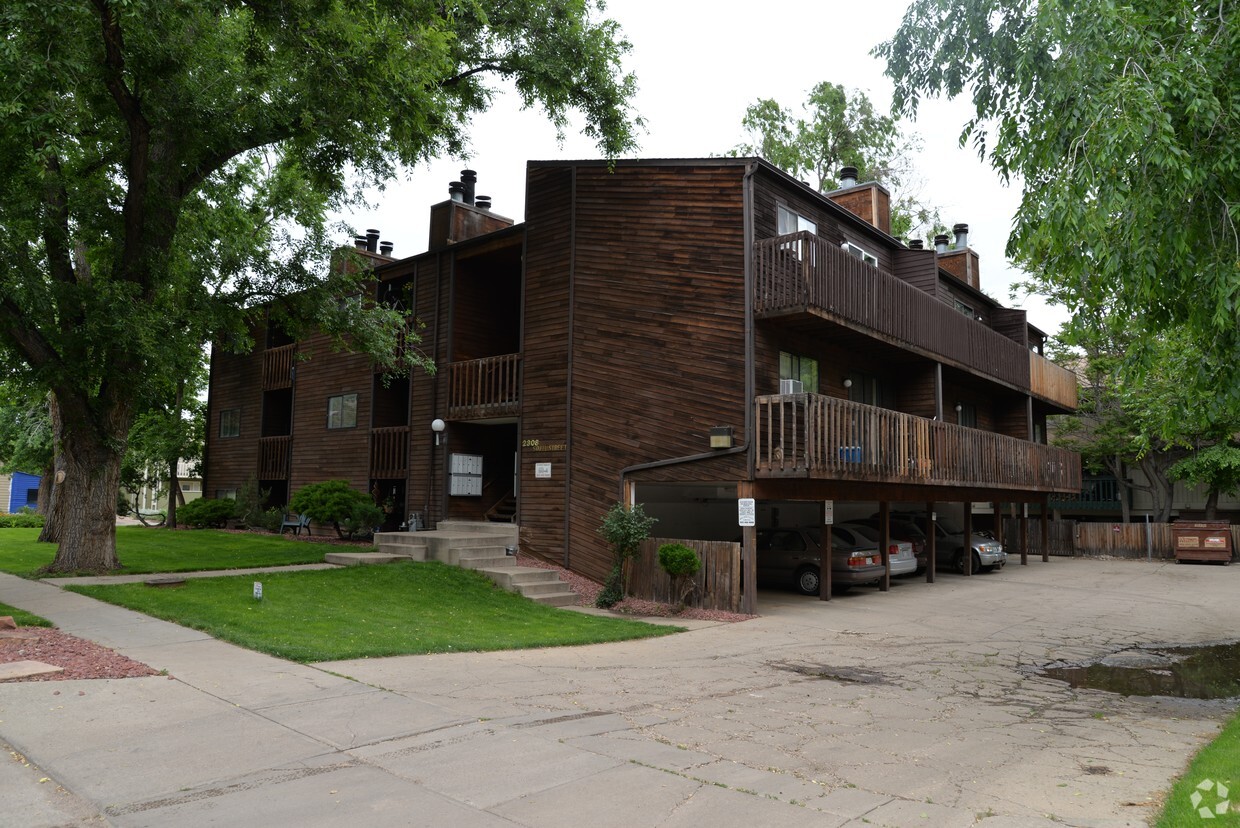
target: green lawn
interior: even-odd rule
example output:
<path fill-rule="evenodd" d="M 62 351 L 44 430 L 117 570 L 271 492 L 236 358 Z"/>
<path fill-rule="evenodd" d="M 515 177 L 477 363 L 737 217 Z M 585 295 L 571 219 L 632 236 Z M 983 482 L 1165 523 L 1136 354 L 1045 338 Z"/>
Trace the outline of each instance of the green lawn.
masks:
<path fill-rule="evenodd" d="M 210 530 L 169 530 L 126 525 L 116 529 L 117 554 L 123 567 L 114 574 L 137 574 L 159 572 L 178 572 L 246 567 L 275 566 L 322 562 L 324 554 L 332 549 L 331 545 L 304 542 L 269 534 L 249 533 L 232 533 Z M 50 564 L 55 554 L 55 545 L 37 542 L 39 529 L 2 529 L 0 533 L 0 571 L 27 577 L 38 575 L 40 569 Z"/>
<path fill-rule="evenodd" d="M 1214 808 L 1221 800 L 1240 801 L 1240 715 L 1236 715 L 1225 727 L 1222 733 L 1200 751 L 1186 772 L 1176 783 L 1169 794 L 1161 816 L 1156 824 L 1157 828 L 1180 828 L 1199 825 L 1232 826 L 1240 825 L 1240 812 L 1233 803 L 1231 811 L 1222 816 L 1216 815 L 1206 821 L 1198 808 Z M 1201 794 L 1199 803 L 1194 807 L 1192 799 L 1195 792 Z M 1220 782 L 1228 793 L 1221 797 L 1217 786 Z M 1203 788 L 1207 781 L 1214 784 Z"/>
<path fill-rule="evenodd" d="M 588 615 L 546 607 L 499 588 L 481 574 L 434 562 L 412 562 L 331 570 L 195 579 L 177 588 L 152 588 L 142 584 L 68 587 L 75 591 L 206 632 L 244 647 L 301 662 L 427 653 L 500 650 L 607 642 L 656 636 L 681 631 L 677 628 Z M 262 601 L 252 598 L 255 579 L 263 583 Z"/>
<path fill-rule="evenodd" d="M 0 616 L 12 616 L 15 622 L 19 627 L 26 626 L 33 626 L 50 627 L 54 625 L 51 622 L 39 616 L 24 611 L 0 602 Z"/>

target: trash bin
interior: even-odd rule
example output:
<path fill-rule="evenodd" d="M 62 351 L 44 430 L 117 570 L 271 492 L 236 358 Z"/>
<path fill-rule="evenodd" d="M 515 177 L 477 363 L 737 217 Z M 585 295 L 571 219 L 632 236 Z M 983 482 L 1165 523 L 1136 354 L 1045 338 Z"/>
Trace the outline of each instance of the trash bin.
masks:
<path fill-rule="evenodd" d="M 1177 521 L 1171 525 L 1176 561 L 1218 561 L 1229 563 L 1232 557 L 1232 539 L 1229 521 L 1201 521 L 1185 522 Z"/>

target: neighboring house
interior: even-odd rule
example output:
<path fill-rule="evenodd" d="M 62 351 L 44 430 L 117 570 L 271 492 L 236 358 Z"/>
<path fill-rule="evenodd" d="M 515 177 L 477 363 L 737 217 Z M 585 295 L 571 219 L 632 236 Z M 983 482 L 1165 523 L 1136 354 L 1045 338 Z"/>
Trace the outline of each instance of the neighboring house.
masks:
<path fill-rule="evenodd" d="M 138 491 L 124 490 L 126 501 L 144 511 L 167 511 L 171 492 L 167 481 L 162 481 L 157 485 L 144 485 Z M 177 468 L 178 480 L 186 503 L 202 496 L 202 480 L 194 463 L 180 460 Z"/>
<path fill-rule="evenodd" d="M 1116 522 L 1122 519 L 1122 490 L 1114 476 L 1085 474 L 1080 493 L 1050 498 L 1049 506 L 1055 520 L 1066 519 L 1095 522 Z M 1171 520 L 1181 519 L 1202 520 L 1206 514 L 1208 492 L 1205 486 L 1191 486 L 1181 481 L 1173 483 Z M 1148 492 L 1140 489 L 1128 489 L 1129 513 L 1131 521 L 1144 522 L 1150 515 L 1152 520 L 1158 520 L 1152 497 Z M 1240 523 L 1240 496 L 1219 495 L 1215 519 Z M 1145 486 L 1146 480 L 1139 468 L 1128 468 L 1128 475 L 1134 486 Z"/>
<path fill-rule="evenodd" d="M 36 509 L 38 505 L 38 491 L 42 476 L 18 472 L 10 474 L 0 474 L 0 512 L 15 513 L 26 507 Z"/>
<path fill-rule="evenodd" d="M 825 196 L 759 159 L 528 163 L 525 222 L 515 225 L 474 195 L 472 179 L 431 210 L 429 252 L 396 261 L 375 230 L 357 241 L 378 279 L 375 300 L 408 310 L 438 371 L 382 380 L 364 355 L 334 353 L 323 336 L 292 342 L 278 329 L 256 331 L 254 353 L 234 356 L 216 348 L 212 357 L 204 483 L 207 496 L 228 497 L 254 475 L 278 504 L 306 483 L 339 477 L 393 505 L 389 529 L 415 516 L 427 527 L 443 519 L 513 519 L 521 525 L 521 549 L 600 579 L 611 569 L 611 553 L 596 531 L 604 511 L 618 499 L 642 503 L 661 519 L 657 535 L 730 540 L 737 536 L 737 497 L 756 497 L 760 522 L 818 521 L 822 501 L 834 500 L 837 513 L 868 513 L 880 503 L 967 507 L 972 501 L 1043 503 L 1053 493 L 1080 491 L 1079 456 L 1044 444 L 1046 416 L 1076 408 L 1076 377 L 1040 356 L 1044 337 L 1019 311 L 1001 307 L 980 291 L 977 254 L 967 246 L 967 225 L 929 251 L 889 235 L 889 194 L 877 183 L 854 183 Z"/>

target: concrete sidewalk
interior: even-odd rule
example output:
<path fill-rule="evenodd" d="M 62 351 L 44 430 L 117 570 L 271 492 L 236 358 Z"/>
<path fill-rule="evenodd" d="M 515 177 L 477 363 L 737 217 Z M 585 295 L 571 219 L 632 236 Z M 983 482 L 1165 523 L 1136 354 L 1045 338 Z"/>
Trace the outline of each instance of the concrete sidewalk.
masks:
<path fill-rule="evenodd" d="M 0 575 L 0 600 L 50 618 L 66 632 L 99 642 L 171 675 L 138 679 L 0 684 L 0 737 L 74 795 L 72 816 L 30 820 L 0 806 L 0 825 L 90 824 L 90 809 L 109 825 L 398 825 L 651 826 L 744 825 L 1134 826 L 1155 814 L 1154 800 L 1231 711 L 1232 703 L 1123 698 L 1094 691 L 1076 691 L 1021 669 L 1032 663 L 1090 658 L 1139 643 L 1219 640 L 1240 627 L 1240 569 L 1122 562 L 1058 560 L 971 578 L 943 576 L 938 584 L 897 583 L 887 595 L 862 589 L 827 604 L 786 594 L 761 595 L 761 620 L 713 626 L 662 639 L 584 647 L 361 660 L 309 666 L 282 661 L 41 583 Z"/>

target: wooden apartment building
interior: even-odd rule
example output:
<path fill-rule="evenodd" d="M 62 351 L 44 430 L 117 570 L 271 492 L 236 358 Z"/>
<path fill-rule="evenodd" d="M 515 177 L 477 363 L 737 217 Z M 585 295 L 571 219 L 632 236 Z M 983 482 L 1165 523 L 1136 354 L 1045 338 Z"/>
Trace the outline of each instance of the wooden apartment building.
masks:
<path fill-rule="evenodd" d="M 617 499 L 658 500 L 666 515 L 689 515 L 705 498 L 732 504 L 730 521 L 701 530 L 728 541 L 737 534 L 736 497 L 768 501 L 973 502 L 1044 503 L 1049 494 L 1080 491 L 1079 456 L 1044 444 L 1046 416 L 1076 408 L 1076 378 L 1042 357 L 1043 334 L 980 292 L 977 257 L 962 225 L 933 249 L 914 249 L 889 234 L 889 195 L 879 184 L 860 183 L 823 195 L 758 159 L 715 159 L 528 163 L 525 222 L 515 225 L 474 195 L 472 180 L 431 209 L 429 251 L 399 261 L 376 250 L 377 233 L 358 241 L 374 264 L 376 300 L 405 308 L 437 370 L 383 382 L 364 356 L 333 353 L 322 338 L 291 342 L 277 330 L 261 332 L 253 354 L 213 353 L 204 493 L 224 497 L 254 476 L 278 504 L 308 482 L 339 478 L 391 505 L 390 529 L 416 516 L 428 528 L 443 519 L 515 519 L 523 549 L 601 580 L 610 567 L 610 553 L 596 531 L 603 514 Z"/>

